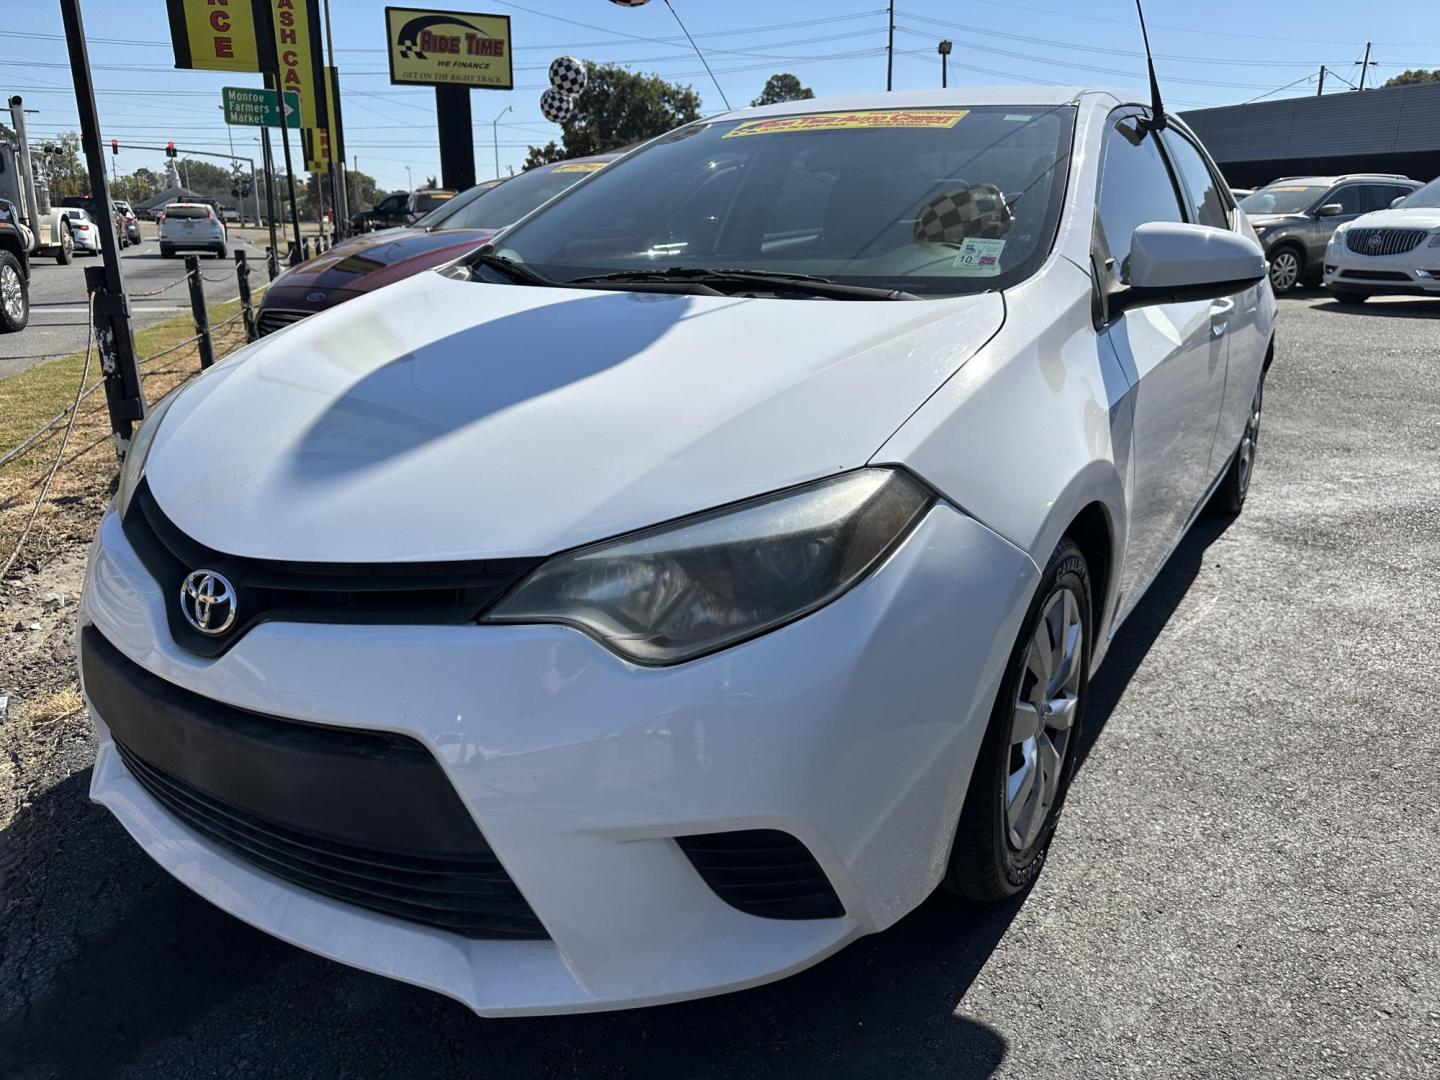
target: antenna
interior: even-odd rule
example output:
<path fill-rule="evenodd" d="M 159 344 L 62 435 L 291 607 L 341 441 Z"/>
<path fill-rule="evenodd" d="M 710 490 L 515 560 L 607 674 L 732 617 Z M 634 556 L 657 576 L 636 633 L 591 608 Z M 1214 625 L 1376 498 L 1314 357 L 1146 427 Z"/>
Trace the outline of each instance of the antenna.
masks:
<path fill-rule="evenodd" d="M 1137 13 L 1139 17 L 1146 55 L 1151 95 L 1152 116 L 1147 126 L 1152 130 L 1158 132 L 1166 128 L 1166 119 L 1146 29 L 1141 0 L 1136 0 Z"/>

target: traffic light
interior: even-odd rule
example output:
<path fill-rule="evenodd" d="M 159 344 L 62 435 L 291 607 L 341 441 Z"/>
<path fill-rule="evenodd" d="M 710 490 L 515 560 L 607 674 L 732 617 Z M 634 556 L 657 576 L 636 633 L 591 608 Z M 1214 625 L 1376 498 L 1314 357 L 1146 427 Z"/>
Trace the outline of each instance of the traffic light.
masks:
<path fill-rule="evenodd" d="M 166 144 L 166 148 L 165 152 L 167 157 L 172 158 L 177 157 L 174 140 L 169 140 Z"/>
<path fill-rule="evenodd" d="M 118 139 L 112 139 L 111 142 L 112 155 L 118 156 Z"/>

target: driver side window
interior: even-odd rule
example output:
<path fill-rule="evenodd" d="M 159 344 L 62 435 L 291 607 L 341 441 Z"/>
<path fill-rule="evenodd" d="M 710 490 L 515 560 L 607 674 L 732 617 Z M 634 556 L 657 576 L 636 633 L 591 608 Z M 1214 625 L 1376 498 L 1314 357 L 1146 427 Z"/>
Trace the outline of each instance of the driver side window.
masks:
<path fill-rule="evenodd" d="M 1180 222 L 1184 220 L 1172 178 L 1158 146 L 1157 136 L 1135 115 L 1127 115 L 1113 122 L 1105 137 L 1102 155 L 1096 218 L 1097 234 L 1094 246 L 1097 271 L 1111 282 L 1128 285 L 1131 237 L 1136 227 L 1151 221 Z"/>

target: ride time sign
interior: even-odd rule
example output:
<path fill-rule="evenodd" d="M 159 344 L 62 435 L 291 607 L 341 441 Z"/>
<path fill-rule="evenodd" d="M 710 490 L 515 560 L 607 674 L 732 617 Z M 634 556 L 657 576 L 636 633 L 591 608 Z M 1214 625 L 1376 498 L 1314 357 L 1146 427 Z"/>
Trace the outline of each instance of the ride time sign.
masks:
<path fill-rule="evenodd" d="M 506 90 L 514 89 L 509 16 L 422 9 L 387 7 L 385 13 L 391 83 L 399 84 L 453 85 Z"/>

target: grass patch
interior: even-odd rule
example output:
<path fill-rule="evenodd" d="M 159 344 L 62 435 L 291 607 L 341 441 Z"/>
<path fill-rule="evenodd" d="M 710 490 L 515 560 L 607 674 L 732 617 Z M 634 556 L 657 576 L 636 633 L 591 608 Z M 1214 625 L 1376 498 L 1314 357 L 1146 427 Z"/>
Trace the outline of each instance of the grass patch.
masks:
<path fill-rule="evenodd" d="M 33 700 L 20 702 L 16 718 L 33 726 L 47 724 L 71 715 L 84 708 L 84 702 L 76 686 L 70 686 L 55 692 L 47 694 Z"/>
<path fill-rule="evenodd" d="M 72 401 L 84 362 L 83 351 L 32 368 L 0 380 L 0 454 L 18 444 Z M 137 357 L 143 358 L 175 345 L 194 334 L 191 315 L 180 315 L 135 333 Z M 239 311 L 239 300 L 233 300 L 210 306 L 208 310 L 212 327 Z M 92 351 L 89 383 L 100 379 L 99 353 Z M 173 356 L 185 355 L 183 350 L 178 350 Z M 217 357 L 222 352 L 217 342 Z"/>

